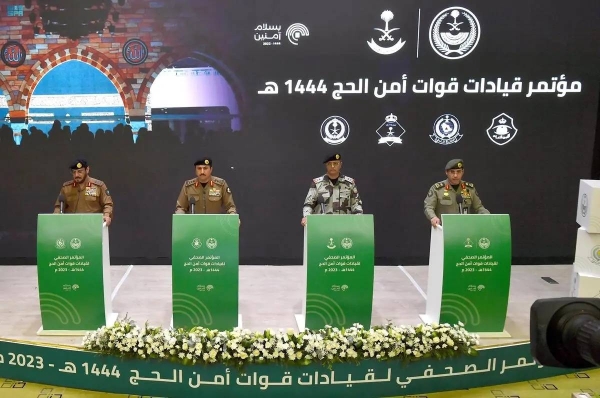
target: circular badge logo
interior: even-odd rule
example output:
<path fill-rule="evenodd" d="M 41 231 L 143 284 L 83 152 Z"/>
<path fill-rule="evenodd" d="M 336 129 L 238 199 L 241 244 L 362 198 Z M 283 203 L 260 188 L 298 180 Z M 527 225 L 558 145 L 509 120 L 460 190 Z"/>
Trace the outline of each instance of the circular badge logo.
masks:
<path fill-rule="evenodd" d="M 596 264 L 600 264 L 600 245 L 598 245 L 594 247 L 591 252 L 591 258 L 592 262 Z"/>
<path fill-rule="evenodd" d="M 459 134 L 460 130 L 460 124 L 457 118 L 450 114 L 444 114 L 437 118 L 434 124 L 433 129 L 433 134 L 429 136 L 435 143 L 445 145 L 453 144 L 457 142 L 463 137 Z"/>
<path fill-rule="evenodd" d="M 71 248 L 75 249 L 79 249 L 81 247 L 82 243 L 80 239 L 78 238 L 73 238 L 72 240 L 71 238 L 70 244 Z"/>
<path fill-rule="evenodd" d="M 429 39 L 432 47 L 437 54 L 447 59 L 459 59 L 465 57 L 474 50 L 478 43 L 481 31 L 479 23 L 476 17 L 472 12 L 465 8 L 459 7 L 451 7 L 440 12 L 433 20 L 430 26 L 429 33 Z"/>
<path fill-rule="evenodd" d="M 210 249 L 214 249 L 217 247 L 218 243 L 216 239 L 214 238 L 209 238 L 206 242 L 206 246 Z"/>
<path fill-rule="evenodd" d="M 194 249 L 199 249 L 202 245 L 202 243 L 200 239 L 198 238 L 194 238 L 191 244 Z"/>
<path fill-rule="evenodd" d="M 489 239 L 485 237 L 484 237 L 480 239 L 479 238 L 478 244 L 480 248 L 484 249 L 488 249 L 491 243 Z"/>
<path fill-rule="evenodd" d="M 139 65 L 145 62 L 147 58 L 148 54 L 148 49 L 146 45 L 142 40 L 138 39 L 129 39 L 125 44 L 123 48 L 123 56 L 126 62 L 132 65 Z"/>
<path fill-rule="evenodd" d="M 344 142 L 348 138 L 350 130 L 348 122 L 343 118 L 339 116 L 330 116 L 323 122 L 320 129 L 323 140 L 327 143 L 331 145 L 338 145 Z"/>
<path fill-rule="evenodd" d="M 26 54 L 25 48 L 18 42 L 14 41 L 8 41 L 2 47 L 0 56 L 2 60 L 7 66 L 12 67 L 16 67 L 21 66 L 25 62 Z"/>

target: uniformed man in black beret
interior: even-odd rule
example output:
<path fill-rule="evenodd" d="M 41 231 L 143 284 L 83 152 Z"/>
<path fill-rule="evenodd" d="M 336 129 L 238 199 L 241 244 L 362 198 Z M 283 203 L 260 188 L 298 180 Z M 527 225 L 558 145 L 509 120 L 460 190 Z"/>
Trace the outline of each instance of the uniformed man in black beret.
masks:
<path fill-rule="evenodd" d="M 178 198 L 176 206 L 176 214 L 183 214 L 191 212 L 189 199 L 193 197 L 195 201 L 194 210 L 194 214 L 237 214 L 237 210 L 233 198 L 231 190 L 225 180 L 220 177 L 212 176 L 213 166 L 212 158 L 204 157 L 195 162 L 194 164 L 197 177 L 184 183 Z"/>
<path fill-rule="evenodd" d="M 64 199 L 64 213 L 103 213 L 103 219 L 107 226 L 111 223 L 113 216 L 113 202 L 108 189 L 104 182 L 96 179 L 89 176 L 89 165 L 85 159 L 76 159 L 70 166 L 73 178 L 63 184 L 54 207 L 54 213 L 60 213 L 60 200 L 61 194 Z"/>
<path fill-rule="evenodd" d="M 323 162 L 326 168 L 326 174 L 313 180 L 303 206 L 303 216 L 301 220 L 301 225 L 306 226 L 306 216 L 310 214 L 316 214 L 320 213 L 329 214 L 363 214 L 362 201 L 358 192 L 355 181 L 350 177 L 340 173 L 342 165 L 342 158 L 340 153 L 335 153 L 326 157 Z"/>
<path fill-rule="evenodd" d="M 483 206 L 478 193 L 473 184 L 462 180 L 464 173 L 464 163 L 462 159 L 453 159 L 447 163 L 446 168 L 447 179 L 434 184 L 430 189 L 427 196 L 424 201 L 424 211 L 425 215 L 434 228 L 441 224 L 441 214 L 460 214 L 461 210 L 463 214 L 489 214 L 490 212 Z"/>

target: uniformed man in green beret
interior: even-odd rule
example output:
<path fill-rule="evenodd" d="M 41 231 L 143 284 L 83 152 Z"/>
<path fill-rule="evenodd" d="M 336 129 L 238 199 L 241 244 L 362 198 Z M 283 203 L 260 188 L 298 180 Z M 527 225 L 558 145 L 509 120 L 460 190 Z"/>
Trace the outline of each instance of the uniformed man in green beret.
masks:
<path fill-rule="evenodd" d="M 220 214 L 224 213 L 231 214 L 238 214 L 236 209 L 231 190 L 225 180 L 212 175 L 213 167 L 212 158 L 204 157 L 195 162 L 194 164 L 197 177 L 184 183 L 178 198 L 176 206 L 175 214 L 183 214 L 191 212 L 190 199 L 193 198 L 195 202 L 194 209 L 194 214 Z"/>
<path fill-rule="evenodd" d="M 301 220 L 301 225 L 305 226 L 307 215 L 316 213 L 333 214 L 363 214 L 362 202 L 355 183 L 354 179 L 340 173 L 342 165 L 342 159 L 341 154 L 336 153 L 325 158 L 324 162 L 326 169 L 326 174 L 313 180 L 303 206 L 303 216 Z"/>
<path fill-rule="evenodd" d="M 54 207 L 54 213 L 60 213 L 61 209 L 61 195 L 64 199 L 63 210 L 64 213 L 102 213 L 104 221 L 108 227 L 111 223 L 113 216 L 113 202 L 108 189 L 104 182 L 96 179 L 89 176 L 89 165 L 85 159 L 76 159 L 70 166 L 73 178 L 63 184 Z"/>
<path fill-rule="evenodd" d="M 488 214 L 490 213 L 483 205 L 478 193 L 473 184 L 462 180 L 464 173 L 464 163 L 462 159 L 453 159 L 447 163 L 446 168 L 447 179 L 434 184 L 430 189 L 427 196 L 424 201 L 424 211 L 425 215 L 434 228 L 441 224 L 441 214 L 460 214 L 462 209 L 462 214 Z"/>

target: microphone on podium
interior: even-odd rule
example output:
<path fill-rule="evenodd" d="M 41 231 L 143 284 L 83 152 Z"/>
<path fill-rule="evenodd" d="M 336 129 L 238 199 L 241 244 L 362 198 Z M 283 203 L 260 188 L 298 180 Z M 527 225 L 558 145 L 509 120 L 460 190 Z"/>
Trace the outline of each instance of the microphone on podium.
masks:
<path fill-rule="evenodd" d="M 463 214 L 463 204 L 464 200 L 461 194 L 456 196 L 456 201 L 458 205 L 459 209 L 459 213 L 462 214 Z"/>
<path fill-rule="evenodd" d="M 189 198 L 190 212 L 188 213 L 193 214 L 195 214 L 195 204 L 196 202 L 195 197 L 191 196 Z"/>
<path fill-rule="evenodd" d="M 58 198 L 58 199 L 60 206 L 60 214 L 64 214 L 65 202 L 65 198 L 63 194 L 60 194 Z"/>

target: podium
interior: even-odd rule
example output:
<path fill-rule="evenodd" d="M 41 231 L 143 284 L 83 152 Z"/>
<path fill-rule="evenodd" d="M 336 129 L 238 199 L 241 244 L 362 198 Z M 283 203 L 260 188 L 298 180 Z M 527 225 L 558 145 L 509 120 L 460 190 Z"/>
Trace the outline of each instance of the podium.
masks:
<path fill-rule="evenodd" d="M 112 326 L 118 315 L 112 312 L 112 304 L 110 288 L 110 264 L 108 228 L 104 226 L 102 214 L 39 214 L 38 218 L 37 235 L 37 264 L 39 295 L 42 323 L 37 335 L 81 335 L 104 326 Z"/>
<path fill-rule="evenodd" d="M 242 325 L 241 315 L 238 315 L 239 255 L 239 215 L 219 214 L 174 214 L 172 222 L 172 293 L 173 307 L 172 327 L 177 328 L 189 328 L 200 326 L 212 329 L 228 330 Z"/>
<path fill-rule="evenodd" d="M 509 296 L 511 269 L 511 229 L 509 216 L 505 214 L 443 214 L 442 225 L 431 230 L 430 258 L 429 262 L 426 313 L 419 316 L 425 323 L 446 323 L 455 324 L 462 321 L 468 331 L 490 338 L 511 336 L 504 330 Z"/>
<path fill-rule="evenodd" d="M 295 314 L 299 330 L 322 328 L 327 325 L 340 328 L 350 327 L 355 323 L 359 323 L 368 329 L 371 325 L 374 273 L 374 227 L 372 215 L 308 215 L 304 234 L 304 259 L 303 263 L 304 273 L 303 287 L 305 292 L 302 303 L 302 314 Z"/>

